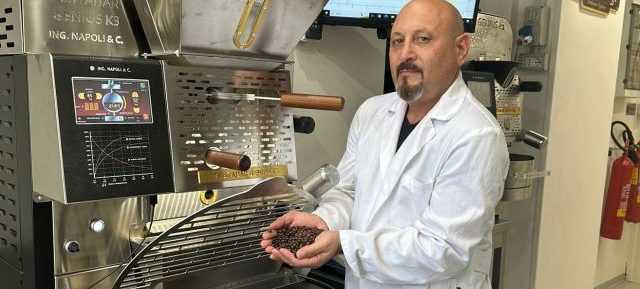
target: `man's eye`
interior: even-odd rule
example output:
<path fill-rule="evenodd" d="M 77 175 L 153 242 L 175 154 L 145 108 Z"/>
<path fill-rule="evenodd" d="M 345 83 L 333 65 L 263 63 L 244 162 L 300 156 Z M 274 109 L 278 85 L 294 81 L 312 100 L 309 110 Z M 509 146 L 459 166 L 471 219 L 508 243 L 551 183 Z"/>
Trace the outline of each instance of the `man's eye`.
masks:
<path fill-rule="evenodd" d="M 395 39 L 391 40 L 391 45 L 394 46 L 398 46 L 402 44 L 403 40 L 401 39 Z"/>
<path fill-rule="evenodd" d="M 425 44 L 429 42 L 430 40 L 431 39 L 425 36 L 418 36 L 420 37 L 416 37 L 416 42 L 419 43 Z"/>

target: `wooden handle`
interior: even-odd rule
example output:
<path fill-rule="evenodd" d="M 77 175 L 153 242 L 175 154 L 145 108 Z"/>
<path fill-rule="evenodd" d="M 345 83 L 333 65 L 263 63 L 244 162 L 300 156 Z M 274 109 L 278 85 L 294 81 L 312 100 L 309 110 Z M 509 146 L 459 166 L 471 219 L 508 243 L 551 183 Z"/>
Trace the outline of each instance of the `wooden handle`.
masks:
<path fill-rule="evenodd" d="M 309 109 L 327 110 L 336 111 L 340 111 L 343 109 L 345 101 L 343 97 L 331 96 L 308 95 L 304 94 L 282 94 L 280 99 L 282 106 Z"/>
<path fill-rule="evenodd" d="M 245 155 L 226 152 L 222 152 L 210 149 L 205 153 L 205 159 L 208 164 L 226 168 L 234 170 L 245 171 L 249 170 L 251 166 L 251 161 L 249 157 Z"/>

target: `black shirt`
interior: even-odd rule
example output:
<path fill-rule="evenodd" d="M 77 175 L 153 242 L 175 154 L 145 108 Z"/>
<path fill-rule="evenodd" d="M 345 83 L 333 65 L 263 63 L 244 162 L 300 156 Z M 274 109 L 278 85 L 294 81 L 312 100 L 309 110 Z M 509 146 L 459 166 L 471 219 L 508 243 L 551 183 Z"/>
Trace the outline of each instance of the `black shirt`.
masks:
<path fill-rule="evenodd" d="M 408 120 L 406 114 L 405 117 L 403 121 L 399 135 L 398 141 L 397 143 L 396 152 L 398 151 L 402 144 L 410 134 L 413 130 L 419 123 L 419 121 L 414 124 L 411 124 Z"/>

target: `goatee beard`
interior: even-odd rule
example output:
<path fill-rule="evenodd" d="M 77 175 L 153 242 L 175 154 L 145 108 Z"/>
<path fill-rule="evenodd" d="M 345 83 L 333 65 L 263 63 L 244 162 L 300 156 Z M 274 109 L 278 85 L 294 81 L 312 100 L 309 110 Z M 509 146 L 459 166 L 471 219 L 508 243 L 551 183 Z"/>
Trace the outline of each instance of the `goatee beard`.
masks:
<path fill-rule="evenodd" d="M 404 84 L 406 85 L 400 85 L 398 90 L 398 94 L 401 99 L 408 103 L 412 103 L 416 101 L 422 96 L 423 92 L 423 86 L 421 85 L 416 85 L 412 86 L 408 85 Z"/>

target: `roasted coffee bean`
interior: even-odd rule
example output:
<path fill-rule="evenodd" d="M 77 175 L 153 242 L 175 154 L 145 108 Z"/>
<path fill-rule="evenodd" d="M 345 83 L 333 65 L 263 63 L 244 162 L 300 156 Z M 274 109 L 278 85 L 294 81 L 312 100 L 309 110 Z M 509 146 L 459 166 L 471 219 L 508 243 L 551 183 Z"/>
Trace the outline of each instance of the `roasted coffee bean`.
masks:
<path fill-rule="evenodd" d="M 321 229 L 305 227 L 289 227 L 277 231 L 276 235 L 272 241 L 272 246 L 277 249 L 284 248 L 288 249 L 294 254 L 301 248 L 305 246 L 313 243 L 315 239 L 322 231 Z"/>

